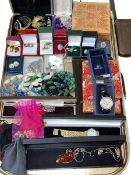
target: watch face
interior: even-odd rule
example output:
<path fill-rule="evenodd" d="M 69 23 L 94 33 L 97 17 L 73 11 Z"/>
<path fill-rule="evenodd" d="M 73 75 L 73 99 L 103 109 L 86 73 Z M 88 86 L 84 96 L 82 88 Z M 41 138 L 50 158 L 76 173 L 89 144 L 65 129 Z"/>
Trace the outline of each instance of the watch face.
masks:
<path fill-rule="evenodd" d="M 87 131 L 87 136 L 98 136 L 98 134 L 96 130 L 92 128 Z"/>
<path fill-rule="evenodd" d="M 111 109 L 113 106 L 113 99 L 112 101 L 111 97 L 102 97 L 101 101 L 100 102 L 100 106 L 101 106 L 103 110 L 111 110 Z"/>

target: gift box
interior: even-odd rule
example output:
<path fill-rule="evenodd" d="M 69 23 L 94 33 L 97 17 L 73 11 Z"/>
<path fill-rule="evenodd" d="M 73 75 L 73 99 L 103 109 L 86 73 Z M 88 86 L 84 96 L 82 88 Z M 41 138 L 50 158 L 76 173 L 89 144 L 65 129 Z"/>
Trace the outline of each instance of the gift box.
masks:
<path fill-rule="evenodd" d="M 115 115 L 115 105 L 114 86 L 114 82 L 112 78 L 112 75 L 107 55 L 105 49 L 92 49 L 94 50 L 89 50 L 88 54 L 88 58 L 90 66 L 93 81 L 94 93 L 94 100 L 93 98 L 94 104 L 94 114 L 97 115 Z"/>
<path fill-rule="evenodd" d="M 68 42 L 67 39 L 67 30 L 62 29 L 60 30 L 56 29 L 58 30 L 54 30 L 54 54 L 65 54 L 66 53 L 67 43 Z"/>
<path fill-rule="evenodd" d="M 72 27 L 72 15 L 73 1 L 71 0 L 65 0 L 67 1 L 63 0 L 59 1 L 60 0 L 52 0 L 52 5 L 54 20 L 53 18 L 53 23 L 54 29 L 66 29 L 70 30 Z"/>
<path fill-rule="evenodd" d="M 27 29 L 29 30 L 19 30 L 18 33 L 22 40 L 22 55 L 25 56 L 31 56 L 35 55 L 34 56 L 38 55 L 39 49 L 38 51 L 39 46 L 38 39 L 38 34 L 37 30 L 31 30 Z"/>
<path fill-rule="evenodd" d="M 22 42 L 20 37 L 18 36 L 8 36 L 6 39 L 7 46 L 6 51 L 6 55 L 9 56 L 21 56 L 22 52 Z"/>
<path fill-rule="evenodd" d="M 39 28 L 38 32 L 39 31 L 40 48 L 40 55 L 48 55 L 53 54 L 53 32 L 52 28 Z"/>
<path fill-rule="evenodd" d="M 81 55 L 81 45 L 82 35 L 82 31 L 75 31 L 71 30 L 73 31 L 68 31 L 68 48 L 67 49 L 69 58 L 70 57 L 78 57 L 76 56 L 80 57 Z"/>
<path fill-rule="evenodd" d="M 20 56 L 19 57 L 7 56 L 6 61 L 6 73 L 11 75 L 22 74 L 23 72 L 23 64 L 24 58 Z"/>
<path fill-rule="evenodd" d="M 96 45 L 97 36 L 97 32 L 83 32 L 82 39 L 82 57 L 87 57 L 88 50 L 91 49 L 95 49 Z"/>
<path fill-rule="evenodd" d="M 36 1 L 29 0 L 31 1 L 23 0 L 16 1 L 14 0 L 10 0 L 10 5 L 11 3 L 13 13 L 14 13 L 12 18 L 10 31 L 10 35 L 14 35 L 15 36 L 18 32 L 18 30 L 23 29 L 23 30 L 28 29 L 37 29 L 41 27 L 51 27 L 52 25 L 51 5 L 51 1 L 49 0 L 34 0 Z"/>

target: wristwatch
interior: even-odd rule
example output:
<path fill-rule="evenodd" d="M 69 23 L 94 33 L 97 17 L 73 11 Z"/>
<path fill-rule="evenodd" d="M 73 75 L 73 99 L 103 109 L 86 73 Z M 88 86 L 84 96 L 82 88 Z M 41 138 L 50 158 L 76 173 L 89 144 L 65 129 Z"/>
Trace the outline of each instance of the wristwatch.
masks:
<path fill-rule="evenodd" d="M 63 137 L 77 137 L 92 136 L 99 136 L 99 131 L 98 131 L 93 128 L 89 129 L 85 131 L 72 131 L 60 129 L 55 129 L 53 130 L 53 134 L 54 136 L 58 136 L 60 132 L 60 135 Z"/>
<path fill-rule="evenodd" d="M 114 104 L 112 97 L 107 93 L 104 86 L 102 86 L 100 92 L 101 97 L 100 101 L 100 105 L 102 109 L 103 112 L 110 112 Z"/>

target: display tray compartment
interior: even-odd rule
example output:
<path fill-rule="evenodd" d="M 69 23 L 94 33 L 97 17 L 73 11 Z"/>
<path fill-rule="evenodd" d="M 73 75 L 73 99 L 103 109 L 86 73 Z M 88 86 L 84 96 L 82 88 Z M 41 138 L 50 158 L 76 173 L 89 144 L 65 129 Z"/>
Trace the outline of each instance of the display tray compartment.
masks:
<path fill-rule="evenodd" d="M 59 168 L 72 168 L 70 167 L 77 168 L 84 167 L 88 168 L 99 167 L 110 167 L 121 166 L 123 165 L 123 161 L 121 151 L 121 146 L 124 142 L 125 140 L 125 136 L 117 136 L 113 135 L 115 136 L 106 136 L 79 138 L 60 138 L 42 139 L 24 140 L 23 143 L 25 145 L 27 152 L 27 169 L 29 170 L 38 169 Z M 102 150 L 106 151 L 106 149 L 112 149 L 112 153 L 111 155 L 105 154 L 100 155 L 100 158 L 98 155 L 98 151 Z M 69 152 L 72 156 L 73 155 L 75 151 L 75 155 L 77 150 L 78 155 L 75 158 L 73 157 L 63 160 L 61 156 L 67 156 L 68 158 L 68 154 Z M 87 154 L 85 154 L 81 151 L 86 151 Z M 117 154 L 119 154 L 119 158 L 118 160 Z M 113 148 L 117 148 L 117 152 L 115 149 Z M 93 156 L 88 156 L 91 155 Z"/>

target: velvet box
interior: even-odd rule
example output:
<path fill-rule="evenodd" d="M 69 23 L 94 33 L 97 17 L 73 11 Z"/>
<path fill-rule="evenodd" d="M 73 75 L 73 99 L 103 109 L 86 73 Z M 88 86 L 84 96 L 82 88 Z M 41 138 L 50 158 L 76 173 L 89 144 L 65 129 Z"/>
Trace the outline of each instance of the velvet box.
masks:
<path fill-rule="evenodd" d="M 46 28 L 42 27 L 44 28 L 39 28 L 38 32 L 39 32 L 40 47 L 40 55 L 49 55 L 53 54 L 53 32 L 52 28 Z"/>
<path fill-rule="evenodd" d="M 52 0 L 52 8 L 54 19 L 53 18 L 53 23 L 54 29 L 66 29 L 70 30 L 72 27 L 72 15 L 73 1 L 71 0 Z"/>
<path fill-rule="evenodd" d="M 82 47 L 82 57 L 87 57 L 88 50 L 91 49 L 95 49 L 96 45 L 97 36 L 97 32 L 83 32 L 82 39 L 82 45 L 81 43 Z"/>
<path fill-rule="evenodd" d="M 115 108 L 114 101 L 115 103 L 114 88 L 114 82 L 112 78 L 112 75 L 111 70 L 109 64 L 109 62 L 106 51 L 105 49 L 92 49 L 94 50 L 89 50 L 88 54 L 88 58 L 91 70 L 92 77 L 93 81 L 94 91 L 94 114 L 97 115 L 115 115 Z M 113 105 L 112 106 L 109 112 L 104 112 L 102 108 L 100 102 L 101 104 L 102 94 L 103 88 L 104 86 L 104 91 L 107 93 L 112 100 Z"/>
<path fill-rule="evenodd" d="M 81 55 L 81 45 L 82 35 L 82 31 L 77 31 L 73 30 L 75 31 L 71 30 L 73 31 L 68 31 L 68 48 L 67 49 L 69 58 L 70 57 L 80 57 Z"/>
<path fill-rule="evenodd" d="M 65 54 L 66 53 L 67 43 L 67 30 L 63 29 L 56 29 L 58 30 L 54 30 L 54 54 Z"/>
<path fill-rule="evenodd" d="M 22 45 L 23 43 L 22 48 L 22 55 L 25 56 L 37 56 L 39 51 L 39 45 L 38 38 L 38 34 L 37 30 L 33 29 L 35 30 L 31 29 L 27 29 L 29 30 L 19 30 L 18 33 L 22 40 Z"/>
<path fill-rule="evenodd" d="M 23 66 L 24 58 L 21 56 L 15 57 L 11 56 L 7 56 L 6 61 L 6 73 L 12 75 L 22 74 L 23 72 Z"/>

